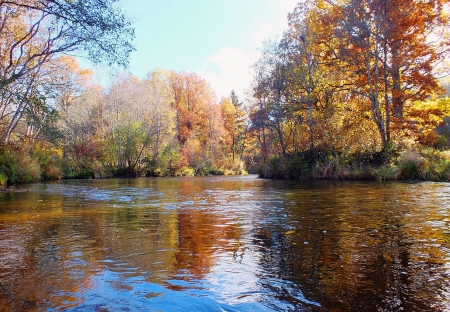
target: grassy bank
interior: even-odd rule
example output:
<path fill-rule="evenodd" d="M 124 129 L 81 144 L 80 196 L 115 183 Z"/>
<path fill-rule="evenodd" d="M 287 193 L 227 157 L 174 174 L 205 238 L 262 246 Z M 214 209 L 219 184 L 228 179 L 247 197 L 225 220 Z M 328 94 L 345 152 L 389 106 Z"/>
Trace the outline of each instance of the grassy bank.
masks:
<path fill-rule="evenodd" d="M 87 157 L 80 157 L 76 159 L 64 157 L 62 151 L 53 147 L 48 144 L 37 144 L 32 147 L 14 146 L 0 146 L 0 188 L 4 188 L 10 185 L 64 179 L 91 179 L 121 177 L 138 177 L 151 176 L 155 177 L 172 176 L 220 175 L 225 175 L 246 174 L 242 163 L 238 163 L 233 166 L 229 166 L 222 168 L 213 168 L 206 166 L 200 166 L 193 168 L 187 166 L 173 167 L 162 166 L 161 164 L 154 163 L 150 163 L 135 170 L 130 170 L 126 168 L 109 167 L 102 164 L 100 160 Z"/>
<path fill-rule="evenodd" d="M 331 179 L 354 180 L 417 180 L 440 181 L 450 181 L 450 151 L 443 151 L 427 147 L 419 150 L 406 150 L 402 151 L 392 150 L 388 152 L 360 153 L 345 154 L 341 153 L 315 153 L 308 151 L 296 154 L 292 156 L 276 157 L 271 159 L 261 166 L 258 173 L 260 177 L 269 178 L 294 179 Z"/>

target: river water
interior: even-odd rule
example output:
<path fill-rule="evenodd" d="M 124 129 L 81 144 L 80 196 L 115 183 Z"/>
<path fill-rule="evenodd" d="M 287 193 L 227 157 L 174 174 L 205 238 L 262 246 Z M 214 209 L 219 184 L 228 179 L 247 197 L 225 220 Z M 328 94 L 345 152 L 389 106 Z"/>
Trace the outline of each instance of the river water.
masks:
<path fill-rule="evenodd" d="M 25 186 L 26 191 L 0 195 L 0 311 L 450 311 L 450 183 L 390 183 L 335 181 L 293 181 L 263 180 L 251 175 L 239 177 L 156 178 L 93 180 L 75 180 Z"/>

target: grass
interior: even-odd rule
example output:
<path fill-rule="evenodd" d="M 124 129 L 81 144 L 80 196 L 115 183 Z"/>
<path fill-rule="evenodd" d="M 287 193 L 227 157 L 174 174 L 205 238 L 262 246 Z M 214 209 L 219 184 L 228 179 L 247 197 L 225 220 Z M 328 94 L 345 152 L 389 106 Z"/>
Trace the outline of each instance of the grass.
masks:
<path fill-rule="evenodd" d="M 333 153 L 318 155 L 313 155 L 309 152 L 304 152 L 293 156 L 279 157 L 274 157 L 262 165 L 258 173 L 260 177 L 269 178 L 298 179 L 329 179 L 352 180 L 417 180 L 440 181 L 450 181 L 450 151 L 443 151 L 428 147 L 417 150 L 411 149 L 402 151 L 394 150 L 387 153 L 364 153 L 358 152 L 353 154 Z"/>

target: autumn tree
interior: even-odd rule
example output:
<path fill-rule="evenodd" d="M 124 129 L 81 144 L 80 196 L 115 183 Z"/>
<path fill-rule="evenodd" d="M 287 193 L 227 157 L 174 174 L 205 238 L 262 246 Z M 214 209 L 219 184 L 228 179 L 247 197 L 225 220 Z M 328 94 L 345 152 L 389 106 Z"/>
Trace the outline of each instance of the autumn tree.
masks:
<path fill-rule="evenodd" d="M 116 165 L 120 170 L 128 170 L 130 173 L 139 164 L 142 154 L 150 143 L 151 137 L 149 126 L 145 123 L 146 109 L 143 85 L 141 81 L 127 72 L 117 74 L 106 96 L 107 110 L 109 117 L 110 125 L 110 139 L 108 143 L 108 157 L 112 164 Z"/>
<path fill-rule="evenodd" d="M 35 0 L 8 0 L 0 2 L 0 40 L 2 44 L 0 48 L 0 68 L 1 118 L 3 142 L 8 143 L 11 134 L 16 128 L 21 120 L 26 117 L 28 123 L 43 124 L 47 116 L 55 115 L 54 99 L 56 93 L 49 86 L 56 87 L 62 96 L 62 85 L 55 83 L 56 79 L 49 83 L 48 73 L 57 65 L 57 57 L 62 56 L 67 58 L 64 54 L 80 52 L 95 62 L 104 62 L 110 64 L 126 65 L 128 56 L 133 49 L 131 44 L 134 34 L 129 21 L 115 4 L 115 0 L 64 1 L 60 0 L 41 1 Z"/>
<path fill-rule="evenodd" d="M 247 126 L 245 122 L 246 116 L 244 109 L 244 104 L 239 99 L 237 95 L 233 89 L 230 95 L 230 97 L 233 105 L 236 111 L 234 115 L 235 119 L 235 125 L 233 131 L 234 140 L 233 147 L 233 162 L 237 154 L 240 159 L 242 159 L 245 148 L 245 138 L 247 130 Z"/>
<path fill-rule="evenodd" d="M 223 123 L 226 130 L 225 144 L 226 144 L 225 148 L 231 155 L 233 164 L 237 158 L 241 159 L 244 151 L 244 142 L 246 129 L 245 120 L 245 114 L 243 110 L 243 103 L 239 101 L 239 99 L 234 90 L 230 93 L 230 97 L 222 98 L 220 105 L 220 109 L 223 119 Z"/>
<path fill-rule="evenodd" d="M 106 105 L 103 87 L 94 85 L 90 85 L 68 105 L 66 109 L 60 112 L 61 117 L 57 124 L 59 130 L 63 136 L 60 144 L 63 150 L 63 158 L 71 168 L 66 175 L 70 176 L 77 176 L 83 166 L 92 169 L 95 162 L 99 163 L 103 159 L 108 138 L 108 120 L 105 108 Z"/>
<path fill-rule="evenodd" d="M 227 135 L 219 105 L 216 101 L 214 92 L 206 81 L 195 74 L 170 72 L 159 69 L 149 73 L 143 81 L 126 72 L 118 73 L 107 90 L 97 89 L 93 86 L 88 88 L 71 103 L 63 113 L 64 127 L 71 155 L 102 162 L 105 167 L 113 169 L 123 174 L 174 175 L 203 174 L 213 170 L 223 170 L 231 165 L 227 162 L 224 148 L 224 139 Z"/>
<path fill-rule="evenodd" d="M 171 73 L 160 69 L 149 73 L 144 81 L 143 80 L 147 111 L 145 118 L 149 127 L 152 138 L 150 145 L 151 147 L 151 159 L 156 162 L 161 161 L 163 151 L 169 152 L 169 150 L 175 151 L 176 149 L 175 135 L 176 131 L 175 126 L 175 117 L 176 113 L 170 104 L 173 100 L 173 95 L 170 86 Z"/>
<path fill-rule="evenodd" d="M 282 48 L 282 52 L 285 56 L 290 64 L 288 73 L 289 95 L 289 100 L 294 109 L 301 109 L 305 104 L 308 111 L 307 124 L 308 122 L 310 141 L 310 149 L 314 151 L 314 130 L 315 122 L 313 116 L 313 105 L 317 108 L 318 96 L 318 86 L 322 79 L 320 68 L 321 63 L 324 62 L 321 49 L 322 47 L 317 35 L 317 25 L 313 15 L 312 4 L 309 0 L 304 3 L 298 4 L 294 11 L 288 15 L 289 28 L 284 34 L 283 40 L 280 44 Z"/>
<path fill-rule="evenodd" d="M 286 145 L 284 131 L 284 127 L 286 120 L 289 107 L 286 105 L 287 75 L 288 66 L 287 61 L 281 52 L 281 48 L 278 41 L 266 41 L 262 56 L 254 66 L 255 72 L 255 77 L 253 89 L 254 98 L 257 98 L 264 107 L 267 117 L 267 121 L 258 120 L 253 124 L 263 126 L 267 124 L 276 132 L 279 146 L 282 155 L 286 155 Z M 255 114 L 254 116 L 260 118 L 262 114 Z"/>
<path fill-rule="evenodd" d="M 249 137 L 258 144 L 259 150 L 259 162 L 264 163 L 269 157 L 274 155 L 276 148 L 272 146 L 274 141 L 276 141 L 276 135 L 269 121 L 269 112 L 270 108 L 264 87 L 264 83 L 262 83 L 262 77 L 256 73 L 251 89 L 253 94 L 251 101 L 249 104 L 249 113 L 250 125 L 248 133 Z M 254 153 L 255 149 L 253 149 Z"/>
<path fill-rule="evenodd" d="M 172 72 L 170 83 L 173 96 L 172 106 L 176 114 L 175 121 L 176 119 L 177 138 L 183 154 L 187 159 L 190 165 L 199 172 L 214 165 L 212 156 L 213 150 L 211 142 L 217 140 L 216 132 L 220 132 L 223 127 L 222 117 L 217 106 L 216 96 L 210 85 L 202 78 L 196 74 L 192 73 L 180 73 Z M 217 116 L 211 115 L 212 110 Z"/>
<path fill-rule="evenodd" d="M 372 119 L 377 126 L 382 143 L 385 148 L 391 141 L 391 117 L 401 121 L 404 114 L 404 105 L 409 101 L 424 99 L 428 95 L 439 88 L 433 68 L 445 57 L 448 51 L 447 44 L 444 40 L 431 35 L 438 32 L 442 35 L 444 31 L 443 27 L 447 24 L 443 9 L 445 1 L 432 0 L 423 2 L 411 2 L 375 0 L 369 1 L 350 1 L 345 4 L 335 3 L 329 6 L 329 13 L 326 22 L 331 22 L 335 25 L 334 34 L 340 41 L 339 49 L 335 51 L 337 58 L 335 65 L 347 71 L 349 79 L 354 85 L 353 92 L 365 96 Z"/>
<path fill-rule="evenodd" d="M 32 75 L 24 76 L 9 84 L 7 88 L 0 89 L 1 95 L 0 108 L 2 113 L 0 115 L 0 121 L 5 127 L 2 138 L 4 143 L 8 142 L 11 135 L 21 123 L 26 124 L 26 131 L 25 136 L 29 138 L 36 138 L 39 134 L 48 124 L 56 121 L 56 117 L 63 111 L 86 86 L 91 78 L 92 72 L 88 70 L 81 69 L 74 57 L 62 56 L 42 65 L 40 69 Z"/>
<path fill-rule="evenodd" d="M 105 62 L 109 64 L 114 64 L 126 65 L 129 53 L 134 49 L 130 42 L 134 36 L 134 32 L 129 21 L 115 4 L 116 0 L 76 0 L 72 1 L 60 0 L 49 0 L 45 1 L 31 0 L 1 0 L 0 5 L 0 37 L 2 44 L 0 51 L 0 86 L 4 87 L 18 79 L 34 72 L 56 55 L 78 51 L 85 51 L 88 57 L 95 62 Z"/>
<path fill-rule="evenodd" d="M 226 155 L 223 148 L 224 142 L 224 138 L 227 132 L 224 124 L 224 120 L 221 113 L 221 109 L 219 105 L 215 102 L 211 102 L 208 109 L 207 114 L 207 122 L 206 127 L 208 139 L 206 153 L 208 161 L 208 164 L 211 169 L 217 169 L 221 168 L 232 167 L 225 161 Z"/>

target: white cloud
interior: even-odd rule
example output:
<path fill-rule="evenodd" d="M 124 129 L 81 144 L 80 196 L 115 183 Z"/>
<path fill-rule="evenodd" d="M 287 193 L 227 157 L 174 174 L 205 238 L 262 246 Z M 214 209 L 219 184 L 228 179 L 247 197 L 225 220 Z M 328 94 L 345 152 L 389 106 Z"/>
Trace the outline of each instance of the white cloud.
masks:
<path fill-rule="evenodd" d="M 260 53 L 256 51 L 248 51 L 241 49 L 226 47 L 222 47 L 218 53 L 207 58 L 204 70 L 199 73 L 209 82 L 216 92 L 218 99 L 229 96 L 232 90 L 235 90 L 239 98 L 243 101 L 245 89 L 247 90 L 252 79 L 252 76 L 250 67 L 258 60 Z"/>
<path fill-rule="evenodd" d="M 264 14 L 261 15 L 260 23 L 256 25 L 256 30 L 248 40 L 254 48 L 252 50 L 226 46 L 222 47 L 215 55 L 208 57 L 204 64 L 204 68 L 200 73 L 212 86 L 215 90 L 218 98 L 229 96 L 233 88 L 241 100 L 245 100 L 245 92 L 248 88 L 252 79 L 252 75 L 250 67 L 258 60 L 261 54 L 258 50 L 264 41 L 275 36 L 281 37 L 283 33 L 288 27 L 287 15 L 294 10 L 296 5 L 299 0 L 282 0 L 284 1 L 273 0 L 269 6 L 264 8 Z"/>
<path fill-rule="evenodd" d="M 252 42 L 256 45 L 260 45 L 264 41 L 275 36 L 281 36 L 288 27 L 287 15 L 293 11 L 297 4 L 299 0 L 285 0 L 283 1 L 278 1 L 276 6 L 272 12 L 270 19 L 265 20 L 265 22 L 259 25 L 258 29 L 252 38 Z"/>

